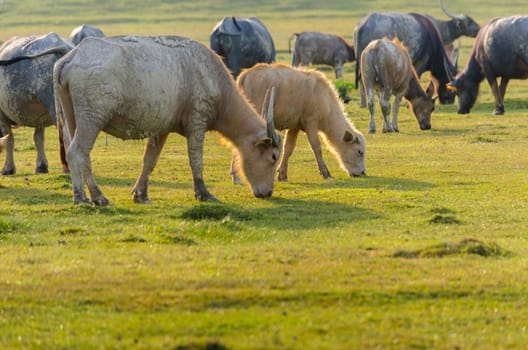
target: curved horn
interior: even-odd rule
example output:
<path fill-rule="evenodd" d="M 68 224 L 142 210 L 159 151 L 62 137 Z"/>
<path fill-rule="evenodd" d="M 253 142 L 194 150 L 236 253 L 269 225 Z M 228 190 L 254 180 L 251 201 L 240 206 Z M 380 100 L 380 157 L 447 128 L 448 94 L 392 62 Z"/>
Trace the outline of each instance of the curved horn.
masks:
<path fill-rule="evenodd" d="M 268 137 L 272 139 L 274 147 L 278 147 L 280 144 L 280 139 L 275 130 L 274 121 L 274 109 L 275 91 L 275 87 L 273 86 L 267 90 L 263 104 L 263 108 L 262 113 L 263 116 L 266 120 Z"/>
<path fill-rule="evenodd" d="M 445 54 L 443 60 L 445 70 L 447 74 L 449 81 L 453 81 L 455 78 L 453 75 L 453 73 L 450 67 L 450 64 L 448 60 L 449 60 Z M 456 75 L 456 72 L 455 73 Z"/>
<path fill-rule="evenodd" d="M 442 10 L 447 16 L 455 19 L 459 19 L 463 18 L 463 15 L 454 15 L 449 12 L 445 7 L 443 3 L 443 0 L 439 0 L 439 3 Z"/>

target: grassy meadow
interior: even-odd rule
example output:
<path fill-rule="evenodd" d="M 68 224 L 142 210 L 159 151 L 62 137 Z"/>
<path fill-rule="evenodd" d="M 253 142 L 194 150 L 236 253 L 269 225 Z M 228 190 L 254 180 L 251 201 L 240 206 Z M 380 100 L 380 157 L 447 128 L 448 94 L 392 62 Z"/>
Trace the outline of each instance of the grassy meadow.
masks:
<path fill-rule="evenodd" d="M 36 152 L 30 128 L 15 128 L 17 175 L 0 177 L 0 349 L 525 349 L 528 343 L 528 178 L 528 81 L 512 81 L 507 89 L 504 116 L 492 116 L 493 98 L 487 83 L 483 83 L 477 104 L 469 115 L 457 115 L 455 105 L 439 106 L 432 116 L 432 130 L 423 132 L 405 106 L 401 106 L 399 134 L 367 134 L 368 111 L 359 107 L 359 92 L 351 90 L 347 114 L 367 138 L 367 177 L 349 178 L 326 147 L 324 156 L 334 179 L 326 182 L 319 174 L 307 140 L 302 134 L 290 162 L 288 183 L 276 183 L 272 199 L 255 199 L 247 187 L 231 185 L 229 170 L 231 153 L 213 132 L 207 135 L 204 158 L 204 180 L 220 203 L 200 203 L 194 199 L 185 138 L 171 134 L 149 184 L 151 205 L 134 205 L 130 191 L 140 170 L 144 141 L 123 141 L 101 133 L 91 154 L 95 176 L 113 207 L 73 206 L 69 176 L 61 173 L 56 129 L 48 127 L 46 145 L 50 174 L 34 175 Z M 123 33 L 184 35 L 208 43 L 210 30 L 223 15 L 259 16 L 271 31 L 279 52 L 278 61 L 289 62 L 288 37 L 294 31 L 315 30 L 340 34 L 351 40 L 354 25 L 370 11 L 425 12 L 445 19 L 436 1 L 399 0 L 317 1 L 172 1 L 152 0 L 140 1 L 4 0 L 0 6 L 0 41 L 15 35 L 43 34 L 53 30 L 65 36 L 80 23 L 94 24 L 110 35 Z M 493 2 L 444 0 L 452 13 L 468 13 L 481 24 L 491 17 L 527 12 L 526 1 Z M 473 39 L 463 37 L 461 65 L 465 64 Z M 346 66 L 345 81 L 354 81 L 354 63 Z M 381 131 L 380 108 L 376 121 Z"/>

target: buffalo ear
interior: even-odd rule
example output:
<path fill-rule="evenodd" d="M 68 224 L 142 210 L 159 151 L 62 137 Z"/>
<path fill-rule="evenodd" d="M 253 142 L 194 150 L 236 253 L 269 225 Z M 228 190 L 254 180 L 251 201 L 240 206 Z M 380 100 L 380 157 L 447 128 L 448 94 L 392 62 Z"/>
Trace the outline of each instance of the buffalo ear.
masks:
<path fill-rule="evenodd" d="M 271 137 L 265 137 L 256 142 L 255 145 L 257 147 L 265 147 L 272 146 L 274 141 L 273 140 Z"/>
<path fill-rule="evenodd" d="M 435 92 L 437 89 L 437 87 L 434 81 L 432 79 L 426 89 L 426 93 L 431 99 L 434 96 Z"/>
<path fill-rule="evenodd" d="M 450 82 L 445 85 L 448 90 L 456 94 L 458 93 L 458 89 L 460 88 L 460 83 L 456 80 Z"/>
<path fill-rule="evenodd" d="M 344 142 L 353 143 L 359 143 L 359 138 L 351 132 L 349 130 L 345 130 L 345 135 L 344 133 L 343 140 Z"/>

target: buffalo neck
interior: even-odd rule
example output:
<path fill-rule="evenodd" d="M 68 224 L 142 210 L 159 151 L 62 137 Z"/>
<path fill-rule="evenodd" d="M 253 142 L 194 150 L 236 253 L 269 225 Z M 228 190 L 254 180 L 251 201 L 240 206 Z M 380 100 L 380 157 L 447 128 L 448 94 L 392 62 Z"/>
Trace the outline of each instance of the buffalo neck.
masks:
<path fill-rule="evenodd" d="M 218 115 L 213 129 L 217 131 L 232 143 L 238 147 L 242 146 L 246 142 L 254 142 L 260 138 L 264 137 L 267 133 L 266 124 L 263 118 L 259 116 L 255 110 L 245 98 L 235 90 L 226 97 Z"/>
<path fill-rule="evenodd" d="M 416 75 L 414 75 L 409 81 L 409 85 L 406 93 L 404 97 L 409 101 L 411 101 L 414 99 L 419 97 L 426 98 L 427 96 Z"/>
<path fill-rule="evenodd" d="M 333 107 L 330 115 L 338 116 L 333 118 L 324 118 L 324 122 L 319 125 L 320 130 L 327 140 L 329 142 L 332 144 L 336 144 L 341 141 L 344 135 L 346 130 L 352 131 L 354 128 L 349 121 L 345 113 L 342 108 Z"/>
<path fill-rule="evenodd" d="M 476 57 L 475 53 L 473 53 L 470 57 L 470 58 L 464 70 L 461 74 L 460 77 L 464 77 L 464 79 L 466 79 L 476 83 L 480 83 L 485 77 L 482 71 L 481 65 L 479 63 Z"/>

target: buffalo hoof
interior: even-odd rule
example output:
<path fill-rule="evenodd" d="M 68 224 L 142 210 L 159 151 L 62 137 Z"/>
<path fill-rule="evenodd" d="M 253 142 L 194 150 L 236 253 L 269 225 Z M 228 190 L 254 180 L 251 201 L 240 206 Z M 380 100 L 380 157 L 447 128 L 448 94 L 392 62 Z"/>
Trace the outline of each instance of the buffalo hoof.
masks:
<path fill-rule="evenodd" d="M 282 182 L 288 182 L 288 178 L 287 174 L 283 172 L 279 172 L 277 177 L 277 181 Z"/>
<path fill-rule="evenodd" d="M 109 200 L 103 196 L 100 196 L 100 197 L 93 200 L 92 199 L 92 203 L 96 206 L 107 206 L 111 204 Z"/>
<path fill-rule="evenodd" d="M 74 202 L 73 200 L 74 205 L 89 204 L 91 204 L 90 203 L 86 197 L 81 197 L 83 198 L 78 197 L 74 197 Z"/>
<path fill-rule="evenodd" d="M 370 134 L 375 134 L 376 133 L 376 129 L 369 129 L 368 132 Z"/>
<path fill-rule="evenodd" d="M 35 174 L 47 174 L 49 172 L 47 164 L 41 164 L 35 168 Z"/>
<path fill-rule="evenodd" d="M 195 196 L 197 200 L 202 201 L 207 201 L 218 202 L 218 199 L 214 196 L 208 192 L 203 192 L 199 193 L 195 193 Z"/>
<path fill-rule="evenodd" d="M 152 202 L 148 196 L 147 195 L 143 195 L 135 193 L 133 199 L 134 203 L 143 204 L 151 204 Z"/>
<path fill-rule="evenodd" d="M 2 175 L 14 175 L 16 173 L 16 169 L 14 168 L 12 169 L 6 169 L 2 170 Z"/>
<path fill-rule="evenodd" d="M 493 113 L 493 115 L 504 115 L 505 111 L 504 112 L 504 108 L 497 108 Z"/>

